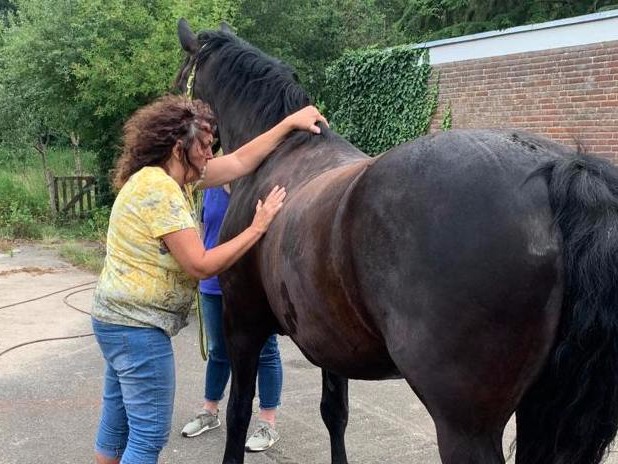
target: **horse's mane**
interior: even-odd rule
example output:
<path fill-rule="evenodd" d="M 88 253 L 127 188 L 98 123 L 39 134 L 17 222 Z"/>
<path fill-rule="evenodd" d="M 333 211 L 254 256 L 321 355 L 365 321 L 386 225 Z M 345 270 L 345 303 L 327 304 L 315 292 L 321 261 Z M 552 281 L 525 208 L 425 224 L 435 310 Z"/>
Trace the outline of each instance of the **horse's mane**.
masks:
<path fill-rule="evenodd" d="M 259 121 L 262 127 L 257 130 L 263 130 L 273 126 L 287 115 L 309 104 L 311 99 L 298 82 L 297 76 L 290 66 L 268 55 L 232 34 L 221 31 L 204 31 L 199 34 L 198 39 L 202 46 L 196 57 L 198 68 L 207 62 L 211 70 L 209 87 L 216 90 L 215 106 L 220 108 L 242 110 L 242 119 L 251 119 Z M 240 101 L 243 108 L 238 107 Z"/>

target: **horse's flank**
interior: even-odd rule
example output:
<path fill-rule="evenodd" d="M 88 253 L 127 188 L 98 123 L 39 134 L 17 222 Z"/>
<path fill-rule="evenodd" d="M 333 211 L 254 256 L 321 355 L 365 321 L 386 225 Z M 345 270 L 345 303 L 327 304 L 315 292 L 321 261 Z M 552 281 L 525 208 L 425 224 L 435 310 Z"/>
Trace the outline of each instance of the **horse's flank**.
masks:
<path fill-rule="evenodd" d="M 268 273 L 268 279 L 262 279 L 270 304 L 285 333 L 292 337 L 310 360 L 325 368 L 355 378 L 381 378 L 397 376 L 398 371 L 389 358 L 384 341 L 362 300 L 355 281 L 351 249 L 354 245 L 348 241 L 348 225 L 347 204 L 358 180 L 371 165 L 371 161 L 359 161 L 326 172 L 308 182 L 287 200 L 288 214 L 283 214 L 276 220 L 259 250 L 260 271 Z M 322 342 L 325 338 L 338 341 L 336 351 Z"/>

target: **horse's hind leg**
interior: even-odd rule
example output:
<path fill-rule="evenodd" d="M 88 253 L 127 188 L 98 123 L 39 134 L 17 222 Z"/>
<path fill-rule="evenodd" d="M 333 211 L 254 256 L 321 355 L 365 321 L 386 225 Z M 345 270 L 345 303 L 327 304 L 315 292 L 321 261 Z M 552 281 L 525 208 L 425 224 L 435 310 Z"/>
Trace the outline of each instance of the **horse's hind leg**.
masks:
<path fill-rule="evenodd" d="M 320 407 L 322 418 L 329 432 L 331 445 L 331 460 L 332 464 L 348 464 L 345 446 L 345 431 L 347 426 L 349 410 L 348 405 L 348 379 L 323 369 L 322 370 L 322 397 Z"/>
<path fill-rule="evenodd" d="M 439 349 L 436 341 L 436 350 L 421 350 L 410 344 L 405 349 L 393 352 L 393 359 L 404 377 L 426 407 L 436 426 L 439 452 L 443 464 L 505 464 L 502 441 L 505 426 L 515 408 L 516 396 L 511 394 L 513 390 L 495 382 L 504 378 L 506 367 L 501 370 L 495 369 L 492 377 L 484 369 L 489 363 L 476 353 L 465 353 L 469 355 L 463 360 L 450 351 L 446 357 Z M 486 348 L 491 343 L 483 343 Z M 483 383 L 477 380 L 484 379 Z M 487 355 L 493 359 L 493 355 Z"/>
<path fill-rule="evenodd" d="M 436 426 L 439 450 L 441 459 L 443 464 L 504 464 L 505 462 L 502 446 L 502 441 L 503 429 L 490 430 L 486 431 L 474 431 L 464 426 L 449 423 L 445 421 L 436 421 Z"/>

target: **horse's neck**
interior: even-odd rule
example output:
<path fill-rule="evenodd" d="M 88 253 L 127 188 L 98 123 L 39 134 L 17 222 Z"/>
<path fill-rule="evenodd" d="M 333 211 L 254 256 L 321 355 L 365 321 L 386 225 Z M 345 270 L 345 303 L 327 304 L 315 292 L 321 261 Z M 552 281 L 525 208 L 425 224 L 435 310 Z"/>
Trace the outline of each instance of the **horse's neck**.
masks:
<path fill-rule="evenodd" d="M 246 129 L 235 124 L 236 125 L 227 125 L 225 120 L 220 120 L 218 124 L 219 126 L 219 136 L 221 140 L 222 146 L 225 153 L 231 153 L 266 131 L 268 129 L 261 130 L 258 128 L 250 128 Z"/>
<path fill-rule="evenodd" d="M 234 211 L 234 215 L 226 220 L 225 238 L 229 239 L 238 233 L 251 222 L 258 199 L 264 197 L 273 186 L 278 185 L 286 187 L 289 197 L 302 190 L 305 185 L 323 173 L 344 165 L 365 161 L 370 158 L 334 133 L 326 135 L 313 135 L 308 143 L 300 144 L 294 143 L 293 137 L 282 144 L 273 152 L 255 172 L 238 180 L 233 183 L 230 207 Z M 326 140 L 317 138 L 323 136 Z"/>
<path fill-rule="evenodd" d="M 213 105 L 217 114 L 219 119 L 218 124 L 221 141 L 226 152 L 232 152 L 272 128 L 281 120 L 285 117 L 285 114 L 270 116 L 271 120 L 254 107 L 247 105 L 243 102 L 228 102 L 225 98 L 217 99 L 217 94 Z"/>

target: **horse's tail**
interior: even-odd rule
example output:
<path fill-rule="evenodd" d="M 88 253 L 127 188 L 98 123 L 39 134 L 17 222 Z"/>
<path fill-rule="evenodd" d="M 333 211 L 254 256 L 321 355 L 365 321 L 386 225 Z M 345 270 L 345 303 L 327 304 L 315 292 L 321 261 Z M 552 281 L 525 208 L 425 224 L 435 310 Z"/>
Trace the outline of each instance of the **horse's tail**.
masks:
<path fill-rule="evenodd" d="M 540 377 L 525 395 L 517 410 L 517 464 L 596 464 L 602 460 L 618 430 L 618 170 L 608 162 L 585 155 L 551 161 L 535 172 L 544 176 L 548 184 L 550 204 L 563 239 L 564 285 L 565 289 L 560 322 L 556 341 Z"/>

